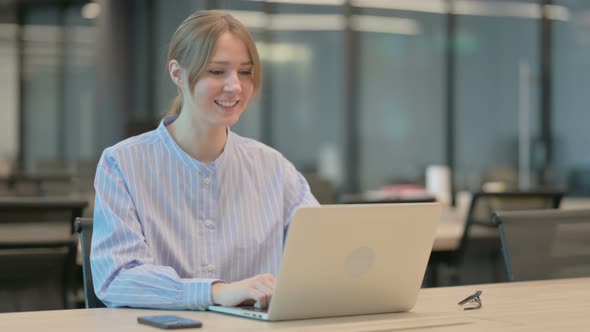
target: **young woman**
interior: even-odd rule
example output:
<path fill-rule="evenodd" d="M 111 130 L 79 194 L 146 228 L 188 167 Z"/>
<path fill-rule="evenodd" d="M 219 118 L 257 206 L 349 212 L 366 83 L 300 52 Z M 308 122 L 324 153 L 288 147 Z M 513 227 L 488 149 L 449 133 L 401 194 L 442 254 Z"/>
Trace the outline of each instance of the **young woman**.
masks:
<path fill-rule="evenodd" d="M 206 309 L 210 304 L 235 305 L 250 303 L 262 308 L 268 305 L 280 263 L 286 232 L 297 208 L 318 204 L 302 175 L 277 151 L 256 141 L 238 136 L 230 130 L 244 112 L 252 95 L 259 92 L 262 78 L 260 60 L 252 37 L 245 27 L 231 15 L 218 11 L 202 11 L 191 15 L 179 26 L 172 39 L 168 55 L 170 77 L 179 90 L 169 114 L 156 130 L 125 140 L 105 150 L 98 165 L 95 183 L 96 197 L 91 257 L 92 272 L 96 294 L 109 308 L 122 306 L 175 309 Z"/>

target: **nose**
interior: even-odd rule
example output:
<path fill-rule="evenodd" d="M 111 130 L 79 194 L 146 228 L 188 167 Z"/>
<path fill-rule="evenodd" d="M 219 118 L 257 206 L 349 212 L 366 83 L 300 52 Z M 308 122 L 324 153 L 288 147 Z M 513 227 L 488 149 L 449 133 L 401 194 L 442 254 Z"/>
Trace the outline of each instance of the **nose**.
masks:
<path fill-rule="evenodd" d="M 229 92 L 237 93 L 241 92 L 241 83 L 240 81 L 238 72 L 230 72 L 225 82 L 224 87 L 224 91 Z"/>

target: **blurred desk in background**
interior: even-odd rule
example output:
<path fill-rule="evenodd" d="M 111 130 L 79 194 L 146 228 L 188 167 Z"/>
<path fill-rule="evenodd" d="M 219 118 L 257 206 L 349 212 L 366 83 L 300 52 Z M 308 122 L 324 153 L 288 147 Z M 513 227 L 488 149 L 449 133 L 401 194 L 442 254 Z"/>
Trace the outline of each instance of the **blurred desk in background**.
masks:
<path fill-rule="evenodd" d="M 560 206 L 560 209 L 572 210 L 577 209 L 590 209 L 590 197 L 567 197 L 567 196 L 563 198 L 563 199 Z"/>
<path fill-rule="evenodd" d="M 444 210 L 437 232 L 437 234 L 433 248 L 433 251 L 455 250 L 459 246 L 459 242 L 462 236 L 467 216 L 467 209 L 463 206 L 459 206 L 455 208 L 449 207 Z M 561 202 L 560 209 L 572 210 L 575 209 L 590 209 L 590 197 L 564 197 Z M 488 232 L 477 229 L 474 229 L 472 233 L 473 237 L 483 236 L 487 236 Z"/>
<path fill-rule="evenodd" d="M 431 196 L 415 197 L 392 197 L 376 199 L 367 199 L 364 195 L 356 194 L 347 194 L 340 197 L 339 203 L 344 204 L 377 204 L 400 203 L 421 203 L 436 202 L 435 198 Z"/>
<path fill-rule="evenodd" d="M 436 201 L 435 197 L 427 191 L 425 187 L 421 185 L 411 184 L 399 184 L 397 185 L 386 185 L 379 189 L 366 191 L 362 193 L 346 194 L 340 195 L 338 202 L 344 204 L 369 204 L 392 203 L 419 203 L 432 202 Z"/>
<path fill-rule="evenodd" d="M 468 192 L 463 192 L 458 194 L 457 203 L 457 207 L 444 207 L 442 217 L 440 221 L 433 247 L 433 252 L 453 251 L 457 249 L 463 233 L 470 201 L 470 196 Z M 400 196 L 381 194 L 366 194 L 346 194 L 340 196 L 339 202 L 343 204 L 376 204 L 399 203 L 421 203 L 434 202 L 436 198 L 427 194 L 420 195 L 416 194 L 404 196 Z M 590 197 L 564 197 L 561 203 L 560 209 L 590 209 Z M 475 237 L 489 237 L 490 230 L 474 229 L 472 235 Z"/>
<path fill-rule="evenodd" d="M 36 223 L 43 221 L 50 221 L 57 220 L 70 226 L 70 234 L 74 233 L 73 225 L 76 218 L 82 215 L 83 210 L 89 205 L 87 199 L 70 196 L 52 196 L 50 197 L 0 197 L 0 226 L 4 227 L 10 224 L 14 224 L 17 228 L 21 223 L 30 222 Z"/>
<path fill-rule="evenodd" d="M 433 245 L 433 252 L 442 251 L 451 251 L 457 249 L 463 232 L 466 216 L 465 212 L 455 208 L 445 208 L 436 233 L 435 241 Z"/>
<path fill-rule="evenodd" d="M 26 174 L 17 173 L 0 177 L 0 195 L 5 196 L 45 196 L 49 194 L 53 188 L 59 188 L 66 195 L 68 188 L 72 187 L 76 183 L 77 178 L 68 173 L 31 174 Z"/>

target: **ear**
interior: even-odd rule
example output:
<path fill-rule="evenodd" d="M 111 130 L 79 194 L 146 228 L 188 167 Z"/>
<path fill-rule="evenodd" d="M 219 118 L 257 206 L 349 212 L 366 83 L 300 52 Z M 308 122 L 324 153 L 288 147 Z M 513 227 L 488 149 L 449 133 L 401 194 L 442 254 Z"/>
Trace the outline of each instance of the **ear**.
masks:
<path fill-rule="evenodd" d="M 173 82 L 180 88 L 182 88 L 183 72 L 183 70 L 177 60 L 174 59 L 169 62 L 168 66 L 169 74 Z"/>

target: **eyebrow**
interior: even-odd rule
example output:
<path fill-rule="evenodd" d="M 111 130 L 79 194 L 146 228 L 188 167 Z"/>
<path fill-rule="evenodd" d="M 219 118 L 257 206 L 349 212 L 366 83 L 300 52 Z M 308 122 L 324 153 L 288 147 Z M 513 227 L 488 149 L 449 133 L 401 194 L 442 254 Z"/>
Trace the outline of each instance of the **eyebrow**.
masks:
<path fill-rule="evenodd" d="M 212 64 L 224 65 L 228 65 L 231 63 L 228 61 L 210 61 L 207 63 Z M 253 62 L 251 61 L 247 61 L 249 62 L 244 62 L 239 65 L 243 66 L 248 65 L 253 65 Z"/>

